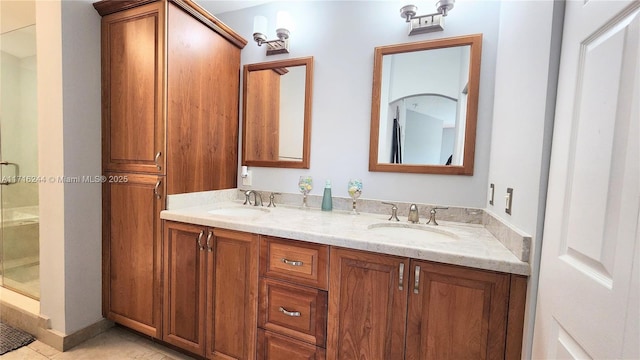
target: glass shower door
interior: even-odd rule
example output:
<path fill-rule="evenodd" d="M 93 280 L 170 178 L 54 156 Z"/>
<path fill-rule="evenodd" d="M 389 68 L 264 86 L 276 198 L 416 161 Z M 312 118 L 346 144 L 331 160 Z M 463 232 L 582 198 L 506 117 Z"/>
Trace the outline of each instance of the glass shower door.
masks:
<path fill-rule="evenodd" d="M 37 80 L 36 65 L 35 24 L 0 34 L 0 189 L 0 278 L 2 286 L 38 300 L 40 294 L 39 271 L 39 236 L 37 130 Z"/>

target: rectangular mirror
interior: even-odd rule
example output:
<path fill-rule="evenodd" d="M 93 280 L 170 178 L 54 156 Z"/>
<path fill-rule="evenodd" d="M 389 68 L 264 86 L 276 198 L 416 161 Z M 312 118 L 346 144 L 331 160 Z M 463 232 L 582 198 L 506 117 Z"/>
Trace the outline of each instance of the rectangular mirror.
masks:
<path fill-rule="evenodd" d="M 381 47 L 375 48 L 369 170 L 374 171 L 466 175 L 472 175 L 473 171 L 482 34 L 472 35 Z"/>
<path fill-rule="evenodd" d="M 243 141 L 242 164 L 249 166 L 294 168 L 309 168 L 310 157 L 312 80 L 313 70 L 313 57 L 308 57 L 244 65 L 243 128 Z"/>

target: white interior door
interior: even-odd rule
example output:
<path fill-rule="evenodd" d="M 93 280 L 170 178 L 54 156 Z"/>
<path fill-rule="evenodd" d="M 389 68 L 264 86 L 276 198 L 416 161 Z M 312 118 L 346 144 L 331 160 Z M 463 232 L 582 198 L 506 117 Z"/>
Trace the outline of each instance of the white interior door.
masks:
<path fill-rule="evenodd" d="M 558 93 L 551 161 L 534 338 L 533 357 L 539 359 L 640 359 L 638 324 L 640 303 L 638 297 L 640 195 L 639 101 L 640 97 L 640 1 L 610 1 L 582 0 L 566 2 Z"/>

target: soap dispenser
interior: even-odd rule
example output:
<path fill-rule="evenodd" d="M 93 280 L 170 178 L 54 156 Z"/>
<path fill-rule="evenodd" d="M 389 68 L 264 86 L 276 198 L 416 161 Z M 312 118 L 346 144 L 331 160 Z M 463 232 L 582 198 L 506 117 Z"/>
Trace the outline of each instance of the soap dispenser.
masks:
<path fill-rule="evenodd" d="M 332 203 L 331 186 L 331 182 L 330 180 L 326 180 L 323 196 L 322 203 L 321 207 L 322 211 L 332 211 Z"/>

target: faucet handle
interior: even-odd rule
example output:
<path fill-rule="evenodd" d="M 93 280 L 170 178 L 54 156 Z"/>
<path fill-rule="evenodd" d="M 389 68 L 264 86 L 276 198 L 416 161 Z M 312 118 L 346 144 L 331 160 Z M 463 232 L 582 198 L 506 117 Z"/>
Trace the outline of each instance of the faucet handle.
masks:
<path fill-rule="evenodd" d="M 436 207 L 438 206 L 434 207 L 430 210 L 430 216 L 428 222 L 425 224 L 428 224 L 439 225 L 436 220 L 436 210 L 443 210 L 450 209 L 447 207 Z"/>
<path fill-rule="evenodd" d="M 392 206 L 391 211 L 391 215 L 389 219 L 388 219 L 389 221 L 393 220 L 400 221 L 398 217 L 397 216 L 397 212 L 398 208 L 396 204 L 391 203 L 387 202 L 382 202 L 382 204 L 388 205 Z"/>
<path fill-rule="evenodd" d="M 247 205 L 247 204 L 251 205 L 250 200 L 250 196 L 251 190 L 247 190 L 237 189 L 242 192 L 243 192 L 244 196 L 245 196 L 245 200 L 243 204 L 243 205 Z"/>
<path fill-rule="evenodd" d="M 269 196 L 269 203 L 267 207 L 272 207 L 272 205 L 275 209 L 276 205 L 274 201 L 275 195 L 281 195 L 281 193 L 275 192 L 271 192 Z"/>

